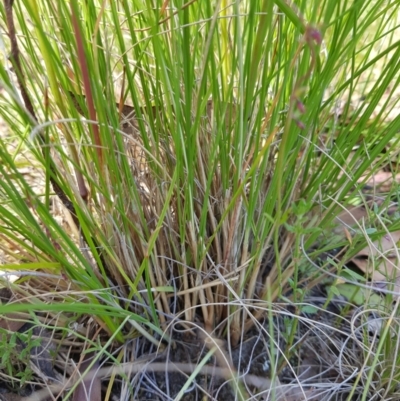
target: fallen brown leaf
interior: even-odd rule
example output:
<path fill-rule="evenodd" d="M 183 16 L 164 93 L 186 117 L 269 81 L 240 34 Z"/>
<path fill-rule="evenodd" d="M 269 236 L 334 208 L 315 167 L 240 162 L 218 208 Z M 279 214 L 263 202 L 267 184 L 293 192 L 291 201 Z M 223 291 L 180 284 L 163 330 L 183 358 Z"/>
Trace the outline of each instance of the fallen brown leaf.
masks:
<path fill-rule="evenodd" d="M 395 286 L 390 288 L 396 292 L 400 291 L 400 258 L 398 248 L 398 244 L 400 240 L 400 230 L 389 233 L 374 241 L 357 253 L 358 254 L 346 262 L 353 262 L 361 272 L 362 271 L 368 279 L 376 285 L 376 288 L 383 289 L 388 289 L 389 285 Z M 334 230 L 335 233 L 345 236 L 351 245 L 352 241 L 350 234 L 349 228 L 359 225 L 368 226 L 370 221 L 370 209 L 374 203 L 382 204 L 382 200 L 377 201 L 371 200 L 362 205 L 351 207 L 341 212 L 336 219 L 337 225 Z M 387 210 L 389 216 L 393 211 L 393 206 Z"/>
<path fill-rule="evenodd" d="M 389 281 L 391 282 L 400 276 L 400 267 L 399 254 L 397 248 L 397 244 L 400 239 L 400 230 L 387 234 L 380 239 L 371 243 L 371 244 L 363 249 L 354 257 L 351 260 L 359 269 L 365 273 L 367 277 L 373 281 Z"/>

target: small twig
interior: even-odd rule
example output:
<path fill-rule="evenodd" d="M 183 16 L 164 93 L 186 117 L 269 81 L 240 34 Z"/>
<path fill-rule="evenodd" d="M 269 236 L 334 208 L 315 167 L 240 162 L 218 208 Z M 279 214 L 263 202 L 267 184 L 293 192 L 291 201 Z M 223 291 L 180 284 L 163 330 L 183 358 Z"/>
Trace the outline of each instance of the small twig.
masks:
<path fill-rule="evenodd" d="M 197 368 L 191 364 L 181 363 L 175 363 L 171 362 L 167 364 L 164 362 L 134 363 L 124 363 L 118 366 L 100 368 L 95 371 L 91 371 L 84 375 L 84 379 L 87 383 L 95 378 L 100 379 L 104 379 L 116 374 L 130 374 L 148 371 L 153 372 L 176 372 L 180 371 L 190 374 Z M 19 401 L 40 401 L 45 399 L 52 394 L 56 395 L 65 390 L 65 384 L 51 385 L 41 390 L 39 390 L 27 397 L 22 397 Z M 248 374 L 243 378 L 247 384 L 266 391 L 270 390 L 275 386 L 269 378 Z M 232 373 L 230 368 L 224 368 L 206 365 L 197 370 L 200 374 L 232 379 Z M 78 375 L 73 380 L 73 385 L 77 385 L 83 378 Z M 281 388 L 277 387 L 276 390 L 280 392 Z"/>

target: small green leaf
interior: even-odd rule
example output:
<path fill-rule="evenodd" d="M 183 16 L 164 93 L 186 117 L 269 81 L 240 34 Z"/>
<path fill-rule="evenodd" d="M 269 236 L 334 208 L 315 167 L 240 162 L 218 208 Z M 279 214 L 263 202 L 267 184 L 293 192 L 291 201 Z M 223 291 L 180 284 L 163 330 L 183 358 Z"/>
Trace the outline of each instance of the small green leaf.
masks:
<path fill-rule="evenodd" d="M 292 232 L 290 233 L 295 233 L 297 232 L 297 228 L 294 226 L 290 225 L 286 223 L 284 225 L 287 231 Z"/>
<path fill-rule="evenodd" d="M 333 295 L 340 296 L 340 293 L 337 287 L 335 286 L 330 286 L 329 289 L 329 293 Z"/>
<path fill-rule="evenodd" d="M 302 216 L 306 214 L 310 209 L 311 207 L 311 203 L 303 199 L 300 199 L 297 203 L 293 204 L 293 212 L 295 215 Z"/>
<path fill-rule="evenodd" d="M 319 310 L 318 308 L 312 305 L 305 305 L 301 307 L 301 312 L 303 313 L 310 314 L 314 314 L 318 312 Z"/>
<path fill-rule="evenodd" d="M 362 276 L 356 272 L 350 269 L 343 269 L 341 272 L 340 276 L 347 280 L 349 280 L 353 279 L 363 283 L 364 282 L 366 281 L 365 277 Z"/>
<path fill-rule="evenodd" d="M 345 284 L 340 284 L 336 286 L 337 290 L 338 290 L 339 294 L 343 296 L 351 302 L 357 305 L 367 305 L 371 307 L 378 305 L 382 303 L 382 298 L 377 294 L 371 293 L 371 291 L 360 287 L 354 284 L 343 283 Z"/>

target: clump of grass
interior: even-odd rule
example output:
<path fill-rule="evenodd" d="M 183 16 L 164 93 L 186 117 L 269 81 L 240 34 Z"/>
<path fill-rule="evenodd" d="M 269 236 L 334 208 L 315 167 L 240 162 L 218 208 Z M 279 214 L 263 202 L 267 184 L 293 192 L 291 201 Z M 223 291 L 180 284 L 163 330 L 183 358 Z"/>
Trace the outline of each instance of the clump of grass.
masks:
<path fill-rule="evenodd" d="M 76 355 L 81 347 L 106 355 L 115 366 L 163 346 L 176 347 L 176 330 L 190 331 L 198 339 L 200 330 L 211 342 L 196 372 L 213 357 L 215 363 L 231 373 L 221 372 L 222 379 L 234 378 L 237 399 L 247 399 L 249 391 L 226 356 L 243 343 L 265 319 L 269 324 L 270 366 L 291 364 L 297 336 L 297 322 L 292 325 L 284 346 L 275 340 L 274 303 L 284 299 L 297 308 L 311 287 L 322 283 L 329 266 L 313 267 L 329 251 L 347 246 L 346 238 L 331 234 L 336 216 L 356 198 L 362 200 L 364 182 L 385 164 L 384 150 L 390 153 L 397 144 L 398 118 L 390 121 L 385 117 L 395 105 L 393 89 L 398 79 L 398 62 L 385 63 L 386 59 L 398 60 L 399 47 L 393 36 L 397 2 L 343 3 L 328 0 L 317 6 L 303 1 L 296 6 L 280 1 L 210 2 L 160 2 L 150 7 L 149 2 L 58 2 L 24 1 L 14 4 L 7 0 L 1 12 L 4 29 L 4 63 L 0 67 L 2 85 L 1 116 L 9 124 L 19 151 L 26 151 L 43 172 L 43 191 L 37 194 L 19 168 L 16 157 L 7 146 L 9 138 L 2 137 L 0 175 L 1 247 L 11 262 L 3 264 L 5 270 L 29 271 L 12 287 L 19 301 L 2 306 L 4 313 L 26 311 L 48 313 L 60 338 L 71 334 L 81 341 L 74 345 Z M 54 214 L 54 198 L 60 199 L 68 223 L 61 224 Z M 363 236 L 354 237 L 350 254 L 363 247 Z M 363 107 L 350 110 L 352 99 L 363 97 Z M 340 99 L 346 102 L 339 116 L 335 106 Z M 373 80 L 369 73 L 379 67 L 379 79 Z M 279 369 L 269 371 L 272 381 L 277 380 Z M 71 319 L 77 321 L 77 330 L 65 325 Z M 188 389 L 197 375 L 192 373 L 187 380 Z M 182 397 L 186 386 L 173 395 L 168 397 Z M 369 376 L 365 389 L 367 395 L 372 380 Z M 217 341 L 227 341 L 226 351 Z M 379 237 L 385 230 L 377 230 L 373 236 Z M 278 389 L 270 397 L 280 398 Z M 390 222 L 389 231 L 398 228 Z"/>

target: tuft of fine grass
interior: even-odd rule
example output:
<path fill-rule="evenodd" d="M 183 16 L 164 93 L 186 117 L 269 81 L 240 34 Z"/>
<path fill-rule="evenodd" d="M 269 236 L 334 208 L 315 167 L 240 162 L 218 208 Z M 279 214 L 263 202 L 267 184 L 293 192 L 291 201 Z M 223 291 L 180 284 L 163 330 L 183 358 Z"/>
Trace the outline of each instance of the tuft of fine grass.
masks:
<path fill-rule="evenodd" d="M 1 11 L 4 62 L 0 66 L 1 92 L 0 113 L 13 137 L 0 136 L 0 246 L 5 255 L 4 270 L 20 272 L 20 279 L 9 285 L 15 297 L 1 306 L 3 314 L 27 313 L 43 317 L 61 346 L 55 364 L 59 370 L 69 354 L 75 359 L 94 350 L 97 358 L 117 367 L 150 353 L 171 354 L 181 342 L 205 344 L 196 357 L 196 367 L 187 372 L 184 383 L 175 393 L 166 383 L 163 399 L 181 399 L 213 363 L 222 369 L 215 388 L 208 382 L 200 390 L 215 399 L 234 397 L 243 401 L 253 396 L 243 376 L 244 366 L 233 362 L 233 351 L 256 333 L 268 351 L 269 383 L 252 381 L 258 398 L 268 389 L 268 400 L 283 397 L 279 382 L 285 365 L 297 377 L 293 356 L 300 349 L 309 292 L 326 284 L 327 277 L 341 281 L 345 262 L 366 245 L 367 230 L 349 239 L 334 232 L 337 216 L 355 202 L 367 202 L 363 185 L 387 164 L 385 154 L 393 154 L 398 145 L 399 117 L 390 118 L 396 106 L 400 48 L 396 36 L 398 3 L 394 1 L 350 2 L 325 1 L 315 6 L 303 0 L 293 4 L 257 0 L 229 3 L 225 0 L 193 2 L 90 2 L 5 1 Z M 377 343 L 371 345 L 361 359 L 371 372 L 340 378 L 350 383 L 346 397 L 358 392 L 363 383 L 362 400 L 370 397 L 376 371 L 388 393 L 397 392 L 392 371 L 381 361 L 382 349 L 394 349 L 388 327 Z M 42 173 L 42 187 L 39 193 L 22 173 L 17 155 L 25 151 L 33 167 Z M 373 241 L 398 228 L 398 221 L 386 221 L 369 236 Z M 126 368 L 121 391 L 128 399 L 133 393 Z M 285 301 L 285 319 L 277 320 L 276 304 Z M 338 295 L 335 285 L 320 307 Z M 333 364 L 332 354 L 327 351 L 323 365 Z M 109 393 L 118 391 L 113 379 L 108 382 Z M 336 337 L 335 344 L 359 337 Z M 135 398 L 145 397 L 148 389 L 135 392 Z M 336 347 L 339 354 L 349 349 L 343 344 Z M 345 313 L 340 309 L 334 318 L 345 319 Z M 65 221 L 55 212 L 61 206 Z M 218 391 L 231 381 L 224 395 Z M 340 248 L 342 258 L 332 256 Z M 172 357 L 161 362 L 175 362 Z"/>

